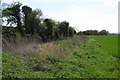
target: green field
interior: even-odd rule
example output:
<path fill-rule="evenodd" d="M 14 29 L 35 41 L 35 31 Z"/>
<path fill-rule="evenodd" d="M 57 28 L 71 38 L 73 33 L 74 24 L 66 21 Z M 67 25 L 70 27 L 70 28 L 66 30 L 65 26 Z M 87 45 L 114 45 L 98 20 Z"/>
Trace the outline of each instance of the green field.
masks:
<path fill-rule="evenodd" d="M 86 39 L 88 38 L 77 36 L 70 39 L 54 42 L 52 43 L 58 45 L 62 48 L 61 51 L 62 49 L 61 53 L 57 48 L 54 48 L 58 46 L 56 46 L 54 47 L 53 48 L 52 44 L 47 45 L 46 53 L 48 49 L 48 56 L 42 57 L 41 56 L 43 55 L 38 55 L 38 52 L 34 53 L 30 53 L 31 55 L 24 53 L 26 54 L 21 53 L 19 54 L 15 53 L 13 57 L 13 53 L 3 53 L 2 61 L 3 69 L 3 73 L 2 77 L 5 78 L 118 78 L 118 62 L 117 58 L 112 56 L 112 54 L 108 54 L 110 53 L 106 50 L 108 48 L 103 48 L 104 46 L 103 45 L 105 44 L 100 44 L 99 41 L 96 41 L 98 37 L 104 38 L 104 36 L 91 36 L 93 37 Z M 51 47 L 58 51 L 53 51 L 51 50 L 52 48 L 49 50 L 50 46 Z M 107 37 L 111 39 L 112 38 L 108 36 L 105 37 Z M 40 50 L 39 53 L 43 54 L 42 53 Z M 115 36 L 111 36 L 113 37 L 117 38 Z M 44 43 L 43 45 L 40 46 L 44 46 Z M 23 56 L 20 55 L 24 54 L 23 55 Z M 102 45 L 103 47 L 101 47 Z M 29 59 L 28 57 L 29 55 Z M 25 62 L 24 60 L 25 58 Z M 114 52 L 114 49 L 113 50 Z"/>
<path fill-rule="evenodd" d="M 106 50 L 111 54 L 116 55 L 114 56 L 118 56 L 118 35 L 110 35 L 106 36 L 107 35 L 103 36 L 89 36 L 90 38 L 94 38 L 101 46 L 102 48 Z"/>

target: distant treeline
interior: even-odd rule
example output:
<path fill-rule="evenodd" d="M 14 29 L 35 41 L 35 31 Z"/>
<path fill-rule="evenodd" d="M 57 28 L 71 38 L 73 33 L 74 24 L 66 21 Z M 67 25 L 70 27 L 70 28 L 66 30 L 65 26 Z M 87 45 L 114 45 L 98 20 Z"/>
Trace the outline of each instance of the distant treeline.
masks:
<path fill-rule="evenodd" d="M 43 14 L 41 10 L 40 9 L 36 9 L 34 10 L 30 7 L 26 5 L 23 5 L 19 2 L 13 2 L 15 3 L 8 4 L 4 3 L 3 5 L 2 3 L 2 17 L 3 23 L 4 25 L 6 22 L 6 26 L 1 26 L 3 27 L 3 31 L 2 31 L 4 39 L 5 38 L 13 38 L 15 39 L 21 37 L 25 37 L 29 38 L 30 37 L 38 39 L 40 39 L 44 42 L 58 39 L 63 39 L 68 37 L 72 37 L 76 32 L 76 31 L 73 27 L 69 26 L 69 22 L 65 21 L 61 22 L 53 20 L 54 19 L 47 18 L 43 18 L 44 15 Z"/>
<path fill-rule="evenodd" d="M 110 33 L 108 31 L 104 30 L 99 31 L 97 30 L 88 30 L 84 31 L 81 31 L 76 34 L 81 35 L 108 35 Z"/>
<path fill-rule="evenodd" d="M 53 40 L 57 40 L 64 39 L 68 37 L 71 37 L 76 34 L 76 32 L 76 31 L 73 27 L 69 26 L 69 22 L 65 21 L 59 22 L 61 21 L 56 21 L 50 18 L 46 18 L 42 17 L 44 16 L 41 10 L 40 9 L 36 9 L 34 10 L 30 7 L 26 5 L 21 5 L 23 4 L 19 2 L 15 2 L 10 4 L 3 3 L 2 6 L 2 20 L 4 25 L 2 30 L 3 38 L 7 38 L 8 39 L 12 38 L 13 39 L 24 38 L 24 37 L 28 39 L 29 38 L 42 40 L 40 41 L 45 42 Z M 81 32 L 83 31 L 81 31 L 77 33 L 77 34 L 84 35 L 104 35 L 108 34 L 108 31 L 104 30 L 103 30 L 99 32 L 96 30 L 89 30 L 85 31 Z"/>

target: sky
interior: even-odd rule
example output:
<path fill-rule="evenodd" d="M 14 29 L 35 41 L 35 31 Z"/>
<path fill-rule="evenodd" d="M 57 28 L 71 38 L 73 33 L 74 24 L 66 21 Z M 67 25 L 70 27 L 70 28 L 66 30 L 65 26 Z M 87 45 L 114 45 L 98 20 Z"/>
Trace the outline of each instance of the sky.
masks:
<path fill-rule="evenodd" d="M 21 2 L 23 5 L 27 5 L 34 9 L 41 9 L 43 13 L 45 18 L 51 18 L 57 21 L 68 21 L 70 24 L 70 26 L 75 27 L 76 30 L 78 31 L 93 30 L 97 30 L 99 31 L 104 29 L 109 31 L 111 33 L 117 33 L 118 31 L 118 4 L 119 0 L 2 0 L 2 3 L 11 3 L 17 1 Z"/>

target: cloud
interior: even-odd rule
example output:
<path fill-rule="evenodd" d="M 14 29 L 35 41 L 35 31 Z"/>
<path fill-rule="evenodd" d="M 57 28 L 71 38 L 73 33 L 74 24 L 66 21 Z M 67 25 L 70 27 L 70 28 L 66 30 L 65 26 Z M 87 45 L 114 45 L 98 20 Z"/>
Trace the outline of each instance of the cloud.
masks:
<path fill-rule="evenodd" d="M 69 7 L 70 8 L 62 12 L 58 13 L 57 12 L 53 14 L 54 13 L 50 14 L 49 18 L 50 17 L 54 19 L 59 21 L 63 21 L 65 20 L 69 21 L 71 26 L 76 27 L 78 29 L 83 31 L 84 30 L 93 29 L 100 30 L 105 29 L 110 31 L 111 32 L 116 32 L 118 31 L 118 27 L 116 26 L 118 26 L 117 15 L 113 14 L 108 14 L 104 15 L 102 10 L 96 9 L 86 8 L 78 6 L 73 5 Z"/>
<path fill-rule="evenodd" d="M 41 7 L 42 11 L 43 11 L 44 15 L 49 15 L 45 17 L 47 17 L 60 21 L 65 21 L 63 20 L 69 21 L 71 26 L 75 27 L 80 30 L 95 29 L 100 30 L 105 29 L 110 31 L 111 32 L 117 32 L 118 30 L 118 20 L 117 11 L 118 1 L 120 0 L 19 0 L 21 2 L 24 4 L 28 4 L 27 5 L 33 8 L 34 8 L 38 7 L 37 8 Z M 5 0 L 3 1 L 8 3 L 13 1 L 13 0 L 6 0 Z M 55 5 L 53 4 L 57 4 L 60 5 L 61 7 L 57 8 L 56 5 Z M 61 4 L 65 6 L 66 7 L 62 7 L 61 5 Z M 15 1 L 17 1 L 18 0 L 14 0 Z M 33 4 L 34 2 L 34 6 Z M 51 6 L 52 4 L 52 8 Z M 51 5 L 48 5 L 49 4 Z"/>
<path fill-rule="evenodd" d="M 23 4 L 28 6 L 32 8 L 33 8 L 35 7 L 28 3 L 23 3 Z"/>
<path fill-rule="evenodd" d="M 11 2 L 15 1 L 26 2 L 34 2 L 47 3 L 73 3 L 71 2 L 75 3 L 73 2 L 79 3 L 84 2 L 89 3 L 92 2 L 90 3 L 95 2 L 102 2 L 111 1 L 115 2 L 116 1 L 120 1 L 118 0 L 34 0 L 36 1 L 32 0 L 1 0 L 4 2 Z"/>
<path fill-rule="evenodd" d="M 115 0 L 117 1 L 107 1 L 103 2 L 103 5 L 107 7 L 116 8 L 118 7 L 118 4 L 119 0 Z"/>

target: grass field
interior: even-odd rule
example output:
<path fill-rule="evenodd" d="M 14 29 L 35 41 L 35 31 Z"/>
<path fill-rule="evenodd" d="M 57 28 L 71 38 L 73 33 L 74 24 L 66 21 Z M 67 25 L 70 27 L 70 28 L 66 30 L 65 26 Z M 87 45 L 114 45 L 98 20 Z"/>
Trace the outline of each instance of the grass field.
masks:
<path fill-rule="evenodd" d="M 104 35 L 106 36 L 89 36 L 90 38 L 94 38 L 101 46 L 102 48 L 106 50 L 111 54 L 117 56 L 118 56 L 118 35 L 106 35 L 108 36 Z"/>
<path fill-rule="evenodd" d="M 89 38 L 87 38 L 83 36 L 77 36 L 70 39 L 54 42 L 52 43 L 40 44 L 40 48 L 42 48 L 36 52 L 37 51 L 29 52 L 27 50 L 27 53 L 23 51 L 18 53 L 19 52 L 11 53 L 3 53 L 2 61 L 3 69 L 3 78 L 118 78 L 118 71 L 119 67 L 118 66 L 118 62 L 117 58 L 112 56 L 107 50 L 102 48 L 101 46 L 93 37 Z M 52 49 L 53 47 L 54 49 L 54 50 Z"/>

